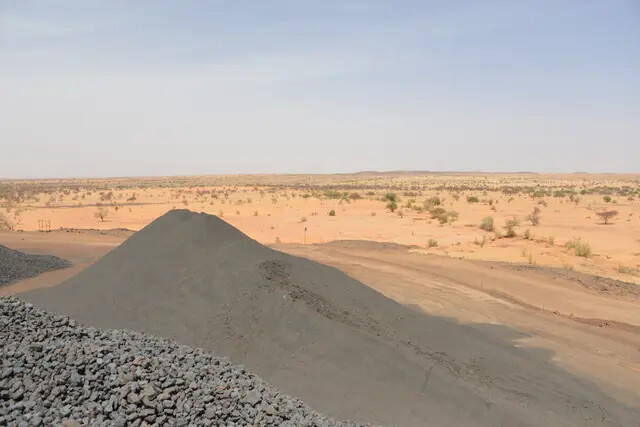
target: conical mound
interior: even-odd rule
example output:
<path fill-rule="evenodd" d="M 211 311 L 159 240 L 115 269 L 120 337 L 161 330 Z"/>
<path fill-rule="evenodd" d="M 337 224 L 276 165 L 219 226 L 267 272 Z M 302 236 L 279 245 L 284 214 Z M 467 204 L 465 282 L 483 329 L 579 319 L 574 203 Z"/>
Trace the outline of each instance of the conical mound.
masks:
<path fill-rule="evenodd" d="M 34 291 L 20 296 L 40 307 L 71 316 L 86 324 L 104 328 L 124 328 L 154 334 L 199 347 L 241 363 L 284 392 L 302 399 L 315 409 L 338 418 L 401 425 L 538 425 L 541 411 L 552 425 L 570 424 L 601 415 L 596 405 L 585 407 L 580 402 L 608 399 L 547 362 L 547 354 L 512 347 L 511 341 L 520 337 L 508 329 L 484 330 L 425 315 L 401 305 L 331 267 L 275 251 L 256 242 L 218 217 L 175 209 L 154 221 L 86 270 L 56 287 Z M 568 413 L 560 396 L 568 396 L 582 410 Z M 522 395 L 534 396 L 525 406 L 519 399 Z M 531 377 L 537 381 L 521 381 Z"/>

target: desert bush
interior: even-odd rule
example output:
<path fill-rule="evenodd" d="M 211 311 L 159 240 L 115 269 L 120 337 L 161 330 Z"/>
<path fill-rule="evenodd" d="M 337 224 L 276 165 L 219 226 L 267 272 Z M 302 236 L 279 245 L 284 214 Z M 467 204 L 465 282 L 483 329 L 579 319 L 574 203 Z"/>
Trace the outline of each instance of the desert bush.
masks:
<path fill-rule="evenodd" d="M 555 240 L 554 236 L 549 236 L 547 240 L 547 243 L 552 246 L 554 245 L 555 241 Z"/>
<path fill-rule="evenodd" d="M 448 212 L 447 210 L 447 222 L 451 223 L 450 224 L 458 220 L 459 218 L 459 214 L 457 211 L 453 210 L 449 210 Z"/>
<path fill-rule="evenodd" d="M 372 217 L 377 215 L 376 212 L 371 212 L 371 214 L 370 214 Z"/>
<path fill-rule="evenodd" d="M 520 224 L 519 220 L 514 217 L 506 221 L 505 225 L 502 227 L 506 230 L 504 237 L 511 238 L 516 236 L 515 228 L 519 226 Z"/>
<path fill-rule="evenodd" d="M 444 208 L 440 207 L 434 207 L 429 210 L 429 213 L 432 219 L 436 219 L 446 214 L 446 210 Z"/>
<path fill-rule="evenodd" d="M 348 195 L 349 199 L 354 200 L 362 199 L 362 196 L 358 193 L 356 192 L 354 192 Z"/>
<path fill-rule="evenodd" d="M 386 208 L 390 210 L 392 212 L 394 212 L 397 208 L 398 207 L 396 202 L 394 201 L 389 201 L 386 206 Z"/>
<path fill-rule="evenodd" d="M 613 199 L 609 196 L 607 195 L 603 197 L 603 201 L 606 203 L 610 203 L 612 200 Z"/>
<path fill-rule="evenodd" d="M 458 220 L 459 216 L 458 212 L 453 210 L 446 211 L 445 209 L 441 208 L 433 208 L 430 213 L 432 219 L 437 219 L 440 224 L 452 223 Z"/>
<path fill-rule="evenodd" d="M 493 217 L 489 216 L 488 216 L 484 218 L 483 218 L 479 226 L 480 229 L 490 232 L 494 230 L 494 222 Z"/>
<path fill-rule="evenodd" d="M 440 206 L 442 203 L 441 199 L 437 196 L 435 196 L 428 198 L 423 204 L 425 209 L 429 210 L 436 206 Z"/>
<path fill-rule="evenodd" d="M 108 208 L 105 207 L 100 205 L 97 205 L 97 209 L 95 213 L 94 212 L 94 217 L 95 217 L 101 220 L 101 222 L 104 222 L 105 219 L 108 215 Z"/>
<path fill-rule="evenodd" d="M 336 216 L 336 214 L 335 209 L 334 211 L 333 209 L 329 211 L 328 215 L 331 216 Z"/>
<path fill-rule="evenodd" d="M 596 215 L 602 219 L 602 220 L 605 225 L 609 223 L 609 220 L 618 215 L 618 211 L 614 210 L 607 210 L 609 211 L 596 212 Z"/>
<path fill-rule="evenodd" d="M 476 236 L 474 239 L 474 244 L 479 246 L 483 248 L 486 243 L 486 236 L 484 235 L 483 234 L 482 239 L 479 240 Z"/>
<path fill-rule="evenodd" d="M 530 231 L 528 228 L 526 231 L 525 229 L 524 236 L 523 234 L 524 239 L 529 240 L 531 240 L 532 236 Z"/>
<path fill-rule="evenodd" d="M 4 213 L 0 213 L 0 231 L 13 231 L 15 227 L 13 223 Z"/>
<path fill-rule="evenodd" d="M 302 223 L 307 222 L 307 218 L 303 216 L 300 221 Z"/>
<path fill-rule="evenodd" d="M 397 202 L 398 200 L 397 195 L 394 193 L 387 193 L 383 198 L 383 200 L 387 200 L 391 202 Z"/>
<path fill-rule="evenodd" d="M 575 237 L 564 245 L 568 248 L 566 249 L 574 250 L 575 256 L 585 257 L 589 257 L 591 253 L 591 248 L 588 242 L 583 241 L 580 237 Z"/>
<path fill-rule="evenodd" d="M 430 248 L 438 246 L 438 243 L 436 239 L 430 238 L 428 241 L 428 247 Z"/>
<path fill-rule="evenodd" d="M 479 202 L 479 198 L 476 196 L 467 196 L 466 200 L 467 200 L 468 203 L 477 203 Z"/>
<path fill-rule="evenodd" d="M 526 220 L 530 222 L 534 226 L 538 226 L 540 223 L 540 208 L 536 206 L 535 206 L 533 210 L 530 214 L 526 216 Z"/>
<path fill-rule="evenodd" d="M 347 193 L 345 192 L 341 192 L 333 190 L 328 190 L 324 192 L 324 196 L 329 199 L 342 199 L 347 197 Z"/>

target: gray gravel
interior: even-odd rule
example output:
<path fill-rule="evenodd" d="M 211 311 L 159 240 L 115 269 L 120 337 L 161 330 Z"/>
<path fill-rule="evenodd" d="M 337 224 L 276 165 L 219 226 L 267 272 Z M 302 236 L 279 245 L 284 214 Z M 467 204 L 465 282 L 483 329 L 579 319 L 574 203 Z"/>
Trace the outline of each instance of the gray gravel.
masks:
<path fill-rule="evenodd" d="M 57 425 L 130 426 L 160 425 L 165 426 L 247 426 L 312 426 L 363 425 L 350 422 L 340 422 L 324 417 L 296 399 L 279 393 L 276 389 L 238 365 L 196 349 L 161 338 L 125 330 L 101 330 L 81 326 L 68 317 L 49 314 L 15 298 L 0 298 L 0 425 L 33 426 Z"/>
<path fill-rule="evenodd" d="M 70 262 L 55 256 L 47 255 L 35 255 L 27 254 L 14 250 L 0 244 L 0 286 L 10 284 L 14 282 L 36 276 L 42 273 L 53 270 L 70 267 Z"/>

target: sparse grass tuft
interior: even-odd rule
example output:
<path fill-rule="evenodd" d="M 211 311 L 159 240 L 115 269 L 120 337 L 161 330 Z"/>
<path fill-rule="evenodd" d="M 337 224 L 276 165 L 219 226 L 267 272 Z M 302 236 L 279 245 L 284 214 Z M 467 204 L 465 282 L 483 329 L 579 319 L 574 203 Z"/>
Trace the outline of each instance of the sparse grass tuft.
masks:
<path fill-rule="evenodd" d="M 591 254 L 591 248 L 588 242 L 583 241 L 580 237 L 575 237 L 568 242 L 564 245 L 570 250 L 574 250 L 575 255 L 578 256 L 588 258 Z"/>

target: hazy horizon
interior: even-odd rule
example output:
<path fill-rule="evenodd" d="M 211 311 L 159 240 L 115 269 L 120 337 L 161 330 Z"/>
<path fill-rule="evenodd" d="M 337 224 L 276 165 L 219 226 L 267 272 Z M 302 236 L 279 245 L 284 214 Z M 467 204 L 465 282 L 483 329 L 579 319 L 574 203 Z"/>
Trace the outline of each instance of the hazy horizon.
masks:
<path fill-rule="evenodd" d="M 352 173 L 365 170 L 411 170 L 441 172 L 640 173 L 640 3 L 630 0 L 519 3 L 507 1 L 403 2 L 379 1 L 277 2 L 122 2 L 66 0 L 20 1 L 0 0 L 0 178 L 54 178 L 286 173 Z"/>

